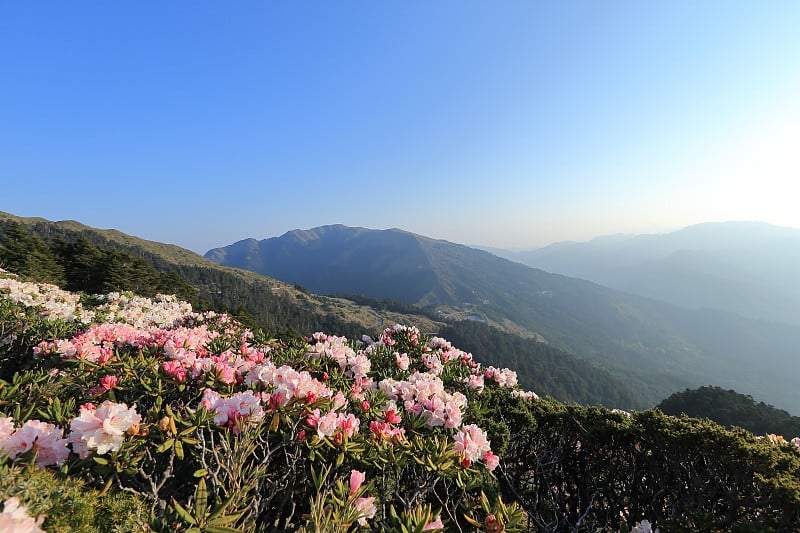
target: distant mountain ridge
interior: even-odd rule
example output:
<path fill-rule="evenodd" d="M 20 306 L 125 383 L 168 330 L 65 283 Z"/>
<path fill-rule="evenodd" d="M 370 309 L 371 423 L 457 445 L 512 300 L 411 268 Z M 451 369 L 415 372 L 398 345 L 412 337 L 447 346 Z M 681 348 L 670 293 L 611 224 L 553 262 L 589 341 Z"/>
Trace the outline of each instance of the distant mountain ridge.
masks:
<path fill-rule="evenodd" d="M 733 312 L 747 317 L 796 324 L 800 324 L 800 230 L 780 227 L 758 222 L 702 223 L 667 234 L 600 237 L 587 242 L 564 242 L 529 251 L 513 252 L 494 249 L 496 255 L 536 268 L 588 280 L 613 288 L 689 308 L 710 308 Z"/>
<path fill-rule="evenodd" d="M 289 331 L 321 331 L 357 339 L 364 334 L 374 334 L 397 323 L 418 326 L 425 334 L 452 333 L 463 343 L 458 346 L 469 351 L 483 364 L 504 367 L 519 361 L 519 380 L 521 385 L 544 396 L 550 395 L 562 401 L 634 409 L 650 405 L 638 391 L 627 388 L 623 381 L 595 365 L 579 360 L 573 355 L 519 336 L 504 333 L 495 328 L 469 321 L 459 322 L 457 316 L 446 324 L 429 310 L 390 301 L 379 301 L 361 297 L 324 297 L 312 294 L 308 290 L 251 272 L 219 265 L 183 248 L 145 240 L 118 231 L 92 228 L 74 221 L 51 222 L 40 218 L 24 218 L 0 212 L 0 267 L 14 265 L 13 271 L 50 283 L 67 283 L 73 278 L 57 272 L 65 258 L 59 240 L 71 243 L 67 248 L 78 251 L 75 257 L 81 264 L 78 270 L 84 283 L 78 290 L 101 283 L 104 290 L 133 290 L 145 283 L 152 289 L 163 290 L 162 281 L 167 283 L 167 293 L 186 288 L 201 302 L 201 307 L 237 314 L 239 319 L 273 333 Z M 311 233 L 297 232 L 298 239 L 309 238 Z M 121 264 L 132 268 L 118 268 Z M 108 257 L 114 264 L 106 263 Z"/>
<path fill-rule="evenodd" d="M 287 233 L 279 237 L 257 241 L 249 239 L 209 251 L 205 256 L 231 266 L 250 269 L 285 281 L 298 283 L 318 293 L 351 292 L 379 298 L 388 297 L 419 305 L 434 306 L 442 318 L 456 315 L 497 325 L 521 328 L 629 380 L 630 386 L 647 390 L 654 402 L 680 389 L 711 382 L 761 397 L 773 403 L 800 412 L 796 375 L 800 368 L 800 328 L 792 325 L 762 322 L 719 311 L 682 309 L 665 303 L 613 290 L 587 281 L 530 268 L 475 249 L 398 230 L 372 230 L 335 225 Z"/>

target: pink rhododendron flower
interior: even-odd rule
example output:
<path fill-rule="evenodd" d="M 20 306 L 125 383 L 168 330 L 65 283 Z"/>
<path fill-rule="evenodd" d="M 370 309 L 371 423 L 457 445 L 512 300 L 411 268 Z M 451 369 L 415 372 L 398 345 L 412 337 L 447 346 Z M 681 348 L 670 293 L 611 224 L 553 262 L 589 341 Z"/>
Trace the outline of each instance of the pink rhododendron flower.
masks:
<path fill-rule="evenodd" d="M 113 375 L 107 375 L 100 379 L 100 386 L 105 390 L 110 390 L 116 387 L 118 383 L 118 378 Z"/>
<path fill-rule="evenodd" d="M 10 417 L 0 417 L 0 448 L 2 445 L 3 441 L 13 433 L 15 429 L 14 420 Z"/>
<path fill-rule="evenodd" d="M 409 369 L 410 364 L 410 360 L 409 356 L 405 353 L 401 354 L 396 353 L 395 356 L 396 360 L 396 364 L 399 369 L 404 371 Z"/>
<path fill-rule="evenodd" d="M 482 460 L 489 471 L 494 471 L 499 464 L 499 457 L 492 452 L 488 451 L 483 455 Z"/>
<path fill-rule="evenodd" d="M 57 465 L 61 466 L 69 456 L 68 440 L 63 438 L 63 429 L 51 424 L 35 420 L 28 420 L 19 428 L 12 433 L 8 433 L 8 419 L 0 419 L 0 454 L 8 455 L 12 460 L 31 450 L 36 453 L 36 464 L 41 467 Z"/>
<path fill-rule="evenodd" d="M 161 367 L 163 372 L 170 377 L 181 383 L 185 382 L 187 377 L 187 373 L 186 368 L 182 365 L 180 361 L 170 360 L 162 363 Z"/>
<path fill-rule="evenodd" d="M 402 419 L 395 409 L 391 408 L 384 412 L 384 422 L 391 424 L 398 424 L 402 422 Z"/>
<path fill-rule="evenodd" d="M 205 389 L 199 405 L 209 411 L 213 416 L 214 423 L 218 425 L 231 428 L 235 434 L 239 434 L 244 423 L 257 422 L 263 418 L 264 412 L 261 402 L 261 395 L 249 390 L 237 393 L 229 398 L 225 398 L 215 391 L 209 389 Z"/>
<path fill-rule="evenodd" d="M 481 391 L 484 389 L 484 375 L 476 375 L 472 374 L 467 379 L 467 387 L 474 390 Z"/>
<path fill-rule="evenodd" d="M 384 422 L 374 420 L 370 422 L 369 429 L 371 434 L 375 436 L 380 440 L 397 442 L 403 439 L 405 435 L 405 429 L 396 427 Z"/>
<path fill-rule="evenodd" d="M 490 445 L 483 430 L 474 424 L 463 426 L 457 434 L 453 437 L 455 441 L 455 451 L 467 460 L 471 462 L 481 460 L 487 452 L 491 452 Z"/>
<path fill-rule="evenodd" d="M 356 492 L 361 486 L 366 478 L 365 473 L 352 469 L 350 475 L 349 482 L 349 486 L 351 494 Z"/>

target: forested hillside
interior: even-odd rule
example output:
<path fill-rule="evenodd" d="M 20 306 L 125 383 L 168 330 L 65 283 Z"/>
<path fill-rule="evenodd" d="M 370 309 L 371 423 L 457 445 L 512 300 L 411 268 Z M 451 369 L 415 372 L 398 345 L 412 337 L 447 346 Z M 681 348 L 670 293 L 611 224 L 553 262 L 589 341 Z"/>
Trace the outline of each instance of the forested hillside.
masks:
<path fill-rule="evenodd" d="M 712 386 L 707 386 L 696 389 L 678 392 L 663 400 L 657 407 L 667 414 L 674 415 L 684 414 L 696 418 L 707 418 L 725 426 L 737 426 L 756 434 L 800 435 L 800 417 L 790 415 L 788 412 L 762 402 L 758 402 L 750 396 Z"/>
<path fill-rule="evenodd" d="M 391 300 L 380 301 L 361 296 L 323 298 L 310 293 L 302 287 L 289 285 L 248 272 L 220 266 L 179 247 L 149 242 L 111 230 L 97 230 L 74 222 L 52 223 L 39 219 L 21 219 L 7 215 L 0 219 L 0 267 L 43 281 L 90 293 L 126 290 L 152 296 L 159 292 L 175 293 L 195 305 L 231 313 L 244 322 L 273 333 L 333 330 L 355 338 L 397 323 L 413 323 L 425 332 L 435 334 L 444 326 L 443 318 L 432 310 Z M 563 401 L 628 409 L 645 407 L 652 404 L 619 379 L 588 362 L 579 360 L 570 354 L 527 339 L 506 335 L 477 323 L 465 322 L 453 327 L 466 338 L 473 339 L 468 348 L 486 365 L 506 366 L 519 361 L 521 382 L 537 386 L 540 393 Z M 503 339 L 494 346 L 488 339 Z M 536 370 L 540 367 L 549 369 L 545 374 Z M 474 343 L 482 335 L 486 340 Z"/>

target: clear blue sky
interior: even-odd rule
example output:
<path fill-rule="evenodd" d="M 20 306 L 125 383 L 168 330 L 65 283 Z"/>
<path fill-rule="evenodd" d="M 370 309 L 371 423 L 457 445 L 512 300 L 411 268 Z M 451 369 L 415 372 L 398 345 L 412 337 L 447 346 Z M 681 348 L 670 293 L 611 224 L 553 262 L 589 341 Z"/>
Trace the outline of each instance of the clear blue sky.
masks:
<path fill-rule="evenodd" d="M 336 223 L 377 228 L 396 227 L 461 243 L 523 248 L 610 233 L 659 231 L 710 220 L 758 220 L 800 228 L 800 2 L 726 1 L 658 2 L 79 2 L 3 2 L 0 12 L 0 211 L 55 220 L 71 219 L 201 251 L 248 237 L 265 238 L 293 229 Z"/>

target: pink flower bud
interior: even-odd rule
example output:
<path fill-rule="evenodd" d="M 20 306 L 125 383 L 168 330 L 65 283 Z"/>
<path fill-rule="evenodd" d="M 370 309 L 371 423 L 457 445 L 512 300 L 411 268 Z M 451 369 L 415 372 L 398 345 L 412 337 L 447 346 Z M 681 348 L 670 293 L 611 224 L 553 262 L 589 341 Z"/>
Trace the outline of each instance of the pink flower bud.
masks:
<path fill-rule="evenodd" d="M 100 385 L 103 389 L 107 390 L 111 390 L 117 386 L 118 380 L 116 376 L 112 375 L 107 375 L 100 379 Z"/>
<path fill-rule="evenodd" d="M 355 493 L 361 486 L 365 480 L 365 473 L 353 469 L 350 474 L 349 485 L 351 493 Z"/>

